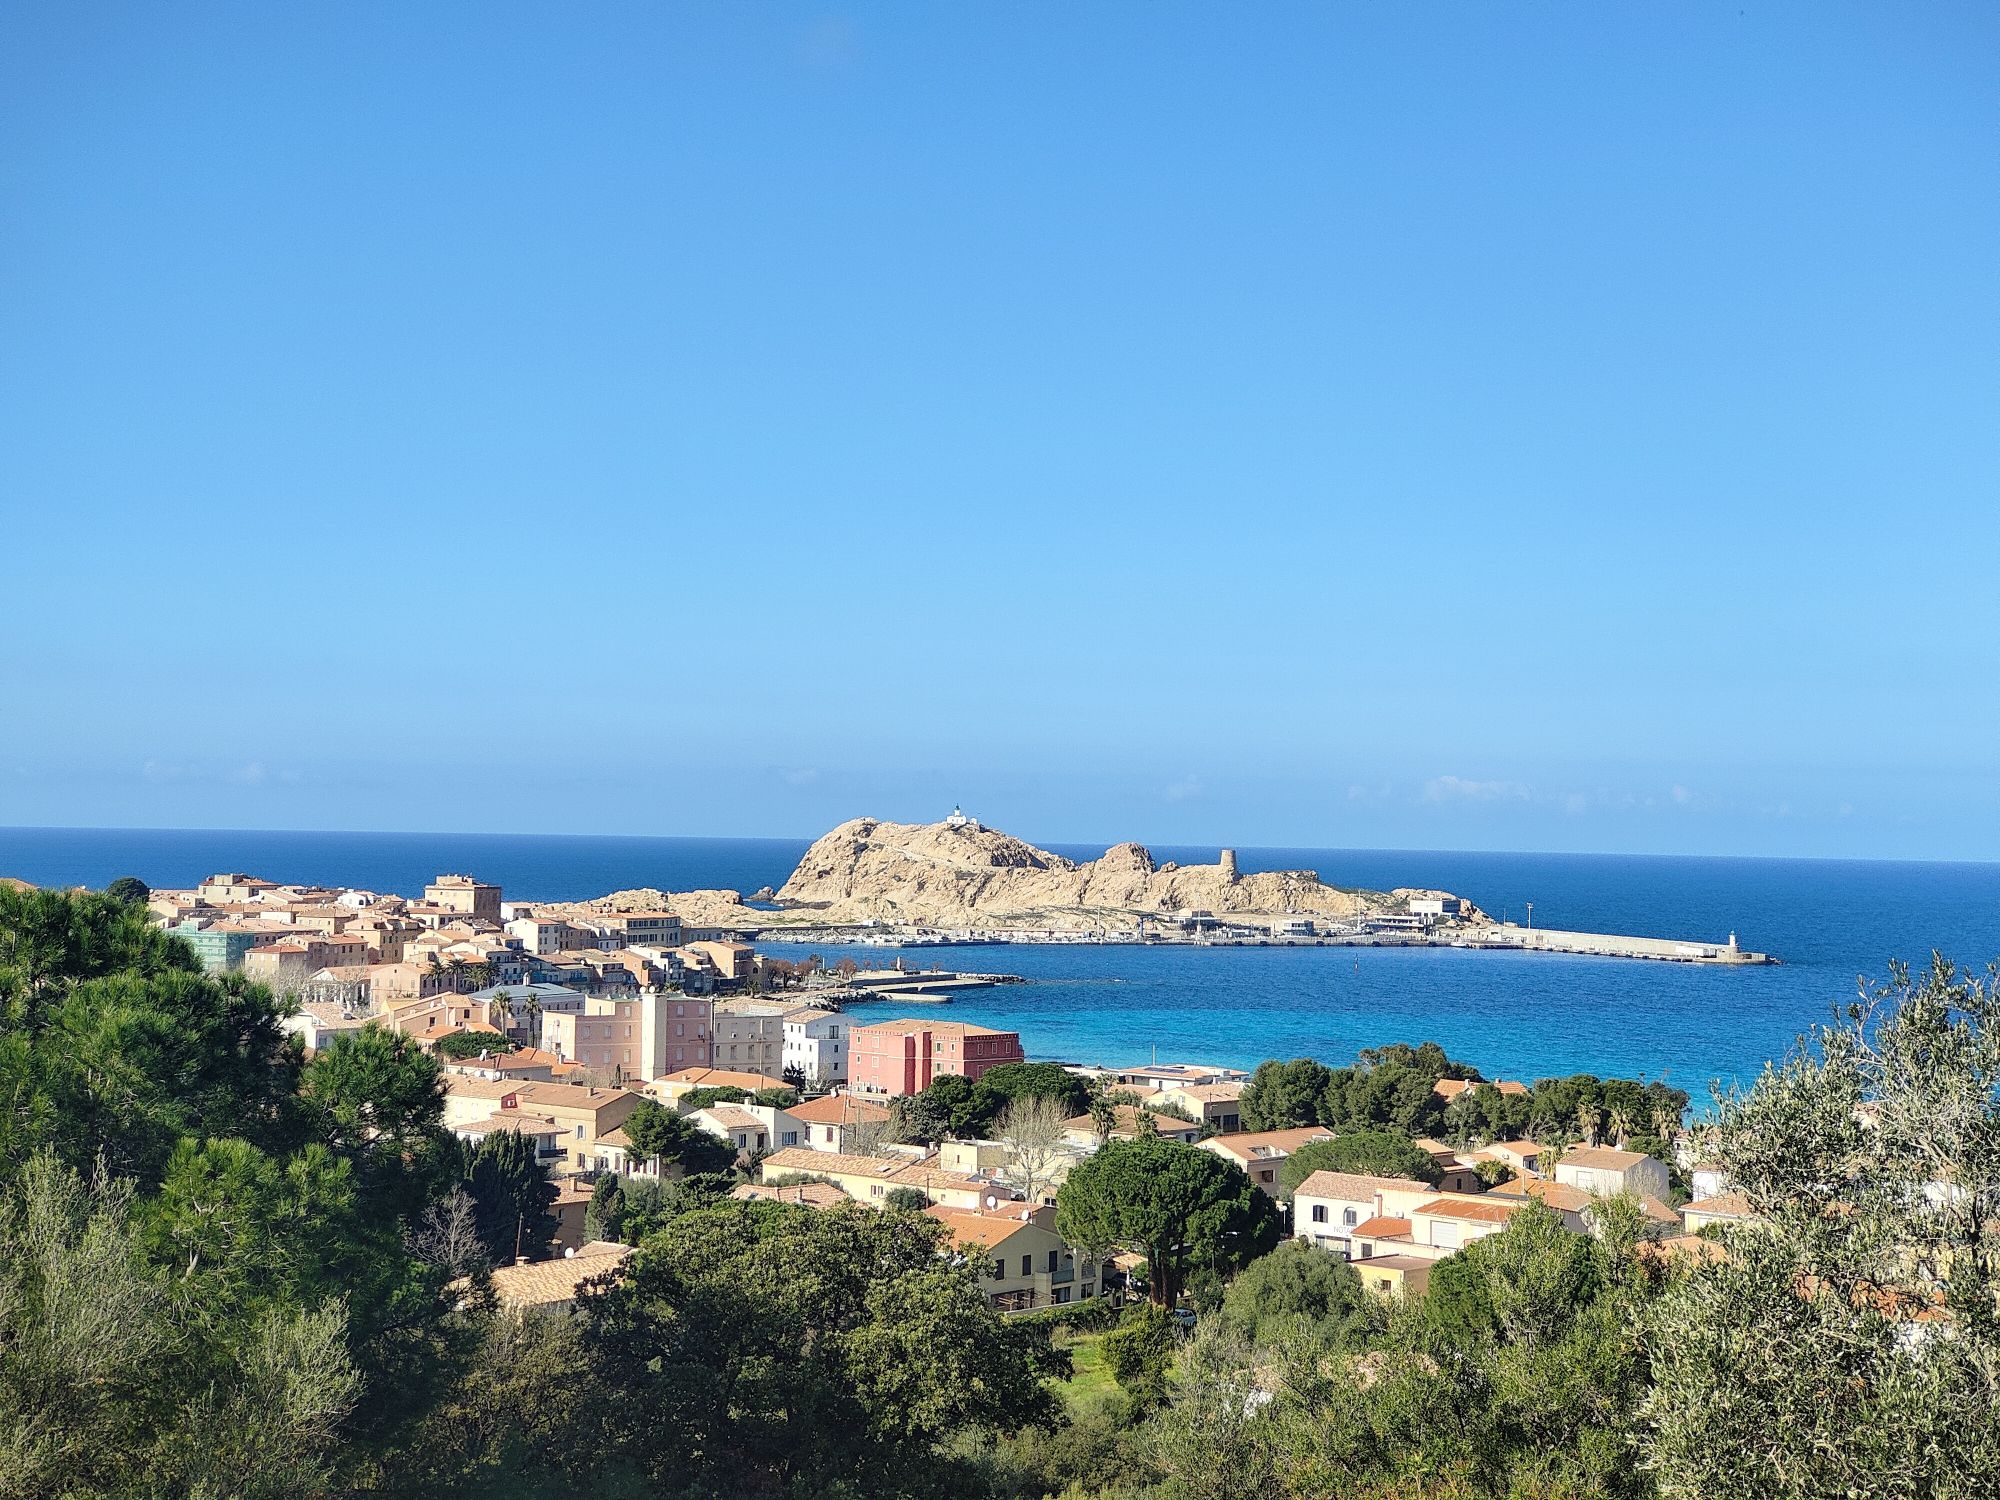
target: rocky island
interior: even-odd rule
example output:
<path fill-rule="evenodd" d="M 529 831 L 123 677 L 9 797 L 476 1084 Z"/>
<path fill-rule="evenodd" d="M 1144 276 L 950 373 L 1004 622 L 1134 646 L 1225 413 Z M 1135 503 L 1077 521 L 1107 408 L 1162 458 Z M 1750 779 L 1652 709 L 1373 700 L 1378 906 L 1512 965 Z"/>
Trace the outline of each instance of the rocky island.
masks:
<path fill-rule="evenodd" d="M 688 921 L 772 940 L 861 941 L 906 947 L 949 942 L 1122 942 L 1145 941 L 1412 944 L 1515 949 L 1704 963 L 1763 963 L 1771 960 L 1728 942 L 1694 941 L 1538 929 L 1495 920 L 1470 901 L 1445 891 L 1412 887 L 1380 891 L 1330 885 L 1311 869 L 1243 873 L 1227 848 L 1213 865 L 1159 862 L 1139 843 L 1117 844 L 1095 860 L 1075 861 L 991 828 L 955 810 L 949 818 L 922 825 L 856 817 L 813 842 L 782 887 L 748 902 L 738 890 L 624 891 L 574 906 L 575 910 L 612 911 L 671 908 Z"/>
<path fill-rule="evenodd" d="M 1464 906 L 1446 893 L 1411 890 L 1380 892 L 1332 887 L 1308 869 L 1241 874 L 1232 851 L 1224 850 L 1216 864 L 1160 863 L 1139 843 L 1117 844 L 1096 860 L 1076 862 L 957 814 L 932 824 L 903 824 L 862 817 L 843 823 L 813 843 L 775 898 L 777 920 L 828 925 L 886 924 L 950 930 L 995 929 L 1077 932 L 1133 929 L 1141 918 L 1238 919 L 1324 918 L 1344 922 L 1389 914 L 1409 914 L 1412 899 L 1439 898 L 1452 907 Z"/>

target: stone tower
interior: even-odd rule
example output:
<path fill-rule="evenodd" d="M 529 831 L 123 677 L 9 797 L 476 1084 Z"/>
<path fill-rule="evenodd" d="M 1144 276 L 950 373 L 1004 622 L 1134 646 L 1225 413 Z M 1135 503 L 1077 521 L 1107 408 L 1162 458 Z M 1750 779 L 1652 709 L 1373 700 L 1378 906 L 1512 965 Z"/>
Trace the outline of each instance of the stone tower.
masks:
<path fill-rule="evenodd" d="M 1221 850 L 1219 861 L 1224 880 L 1232 884 L 1238 880 L 1238 873 L 1236 853 L 1233 849 L 1226 848 Z"/>

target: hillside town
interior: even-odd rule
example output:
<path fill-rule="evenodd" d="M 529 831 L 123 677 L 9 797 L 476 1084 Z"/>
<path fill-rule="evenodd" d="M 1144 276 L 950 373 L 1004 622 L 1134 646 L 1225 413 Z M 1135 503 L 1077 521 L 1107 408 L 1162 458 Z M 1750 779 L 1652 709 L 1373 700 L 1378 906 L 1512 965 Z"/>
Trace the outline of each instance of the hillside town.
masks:
<path fill-rule="evenodd" d="M 626 1248 L 586 1238 L 586 1209 L 601 1180 L 673 1178 L 677 1165 L 639 1150 L 623 1127 L 643 1105 L 665 1107 L 728 1148 L 739 1181 L 733 1195 L 812 1205 L 916 1203 L 989 1262 L 983 1288 L 996 1310 L 1016 1314 L 1124 1293 L 1144 1277 L 1144 1256 L 1066 1242 L 1056 1228 L 1059 1194 L 1072 1169 L 1111 1142 L 1150 1138 L 1183 1143 L 1231 1163 L 1282 1209 L 1290 1235 L 1356 1264 L 1369 1290 L 1392 1299 L 1421 1295 L 1437 1262 L 1504 1227 L 1531 1202 L 1554 1211 L 1568 1230 L 1589 1234 L 1598 1201 L 1623 1196 L 1640 1207 L 1650 1237 L 1672 1254 L 1710 1225 L 1742 1219 L 1746 1210 L 1673 1122 L 1645 1122 L 1658 1154 L 1624 1148 L 1632 1121 L 1548 1149 L 1528 1139 L 1411 1140 L 1430 1166 L 1417 1177 L 1314 1169 L 1291 1183 L 1282 1176 L 1291 1157 L 1338 1134 L 1320 1123 L 1245 1130 L 1240 1106 L 1251 1076 L 1240 1069 L 1185 1063 L 1123 1069 L 1062 1063 L 1091 1108 L 1015 1138 L 910 1131 L 903 1106 L 949 1078 L 971 1085 L 1028 1060 L 1018 1033 L 922 1017 L 861 1024 L 808 989 L 806 1003 L 779 994 L 793 966 L 773 966 L 733 930 L 695 925 L 669 910 L 595 910 L 505 899 L 502 888 L 462 874 L 439 874 L 418 899 L 222 873 L 186 890 L 151 890 L 146 905 L 154 924 L 186 940 L 210 971 L 237 972 L 295 1000 L 285 1024 L 311 1051 L 370 1025 L 407 1037 L 442 1068 L 445 1126 L 470 1145 L 505 1131 L 519 1135 L 557 1184 L 551 1265 L 525 1261 L 496 1270 L 495 1289 L 512 1306 L 568 1305 L 580 1284 L 614 1266 Z M 1526 1084 L 1442 1077 L 1432 1087 L 1443 1106 L 1483 1088 L 1508 1101 L 1526 1097 Z"/>

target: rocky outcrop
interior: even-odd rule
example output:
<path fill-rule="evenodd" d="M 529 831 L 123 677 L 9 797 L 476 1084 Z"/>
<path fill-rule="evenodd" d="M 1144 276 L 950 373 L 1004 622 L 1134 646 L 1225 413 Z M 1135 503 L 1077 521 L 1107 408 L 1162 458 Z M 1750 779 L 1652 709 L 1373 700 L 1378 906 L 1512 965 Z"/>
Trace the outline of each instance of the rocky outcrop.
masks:
<path fill-rule="evenodd" d="M 1205 910 L 1215 915 L 1352 917 L 1401 907 L 1400 894 L 1336 889 L 1308 870 L 1238 874 L 1233 858 L 1211 865 L 1159 865 L 1142 845 L 1117 844 L 1097 860 L 1079 863 L 974 823 L 898 824 L 863 818 L 843 823 L 813 844 L 776 896 L 781 913 L 765 915 L 767 924 L 878 922 L 952 929 L 1005 927 L 1071 930 L 1128 924 L 1138 914 L 1166 915 Z"/>

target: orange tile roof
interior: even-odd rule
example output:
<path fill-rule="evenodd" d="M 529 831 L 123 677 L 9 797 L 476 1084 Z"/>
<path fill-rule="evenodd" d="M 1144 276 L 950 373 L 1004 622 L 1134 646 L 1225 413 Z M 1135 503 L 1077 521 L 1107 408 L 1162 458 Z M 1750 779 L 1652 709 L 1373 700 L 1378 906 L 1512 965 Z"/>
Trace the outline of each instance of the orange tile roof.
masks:
<path fill-rule="evenodd" d="M 809 1182 L 789 1185 L 774 1185 L 758 1183 L 742 1183 L 732 1189 L 730 1196 L 738 1201 L 765 1200 L 783 1202 L 818 1208 L 826 1208 L 850 1201 L 840 1189 L 828 1183 Z"/>
<path fill-rule="evenodd" d="M 1496 1185 L 1491 1191 L 1496 1196 L 1515 1198 L 1534 1197 L 1559 1212 L 1581 1212 L 1590 1206 L 1591 1196 L 1582 1190 L 1546 1179 L 1515 1177 Z"/>
<path fill-rule="evenodd" d="M 1286 1155 L 1311 1141 L 1333 1138 L 1333 1132 L 1322 1127 L 1312 1126 L 1261 1132 L 1235 1132 L 1212 1136 L 1200 1144 L 1224 1150 L 1233 1156 L 1259 1160 L 1269 1160 L 1276 1156 Z"/>
<path fill-rule="evenodd" d="M 1412 1215 L 1425 1215 L 1458 1219 L 1476 1222 L 1504 1222 L 1526 1206 L 1519 1202 L 1503 1203 L 1473 1200 L 1456 1200 L 1440 1198 L 1418 1206 L 1412 1210 Z"/>
<path fill-rule="evenodd" d="M 666 1075 L 658 1082 L 691 1085 L 697 1087 L 736 1087 L 752 1089 L 775 1086 L 778 1081 L 765 1075 L 707 1067 L 689 1067 Z"/>
<path fill-rule="evenodd" d="M 632 1247 L 612 1242 L 591 1241 L 566 1258 L 498 1268 L 491 1273 L 494 1296 L 505 1307 L 529 1307 L 573 1302 L 583 1281 L 614 1270 L 632 1253 Z"/>
<path fill-rule="evenodd" d="M 955 1244 L 974 1244 L 986 1249 L 995 1249 L 1024 1229 L 1036 1227 L 1029 1219 L 961 1211 L 935 1205 L 925 1211 L 927 1215 L 945 1224 Z"/>
<path fill-rule="evenodd" d="M 887 1107 L 852 1094 L 830 1094 L 817 1099 L 805 1101 L 788 1109 L 786 1113 L 806 1123 L 837 1125 L 886 1122 L 892 1113 Z"/>
<path fill-rule="evenodd" d="M 1407 1218 L 1388 1216 L 1376 1216 L 1364 1221 L 1356 1226 L 1352 1233 L 1356 1237 L 1390 1239 L 1409 1236 L 1412 1231 L 1411 1221 Z"/>

